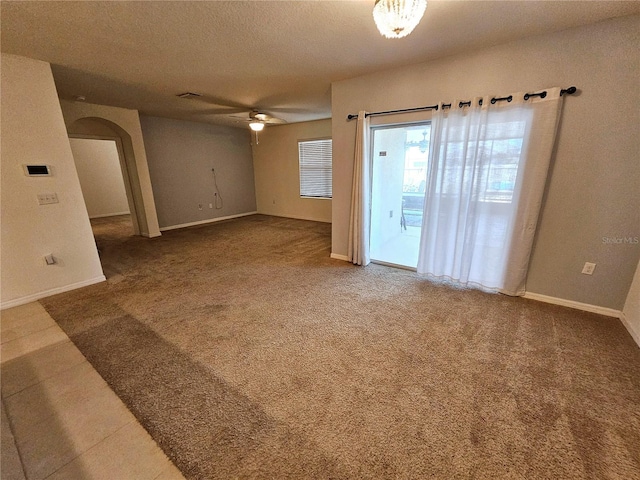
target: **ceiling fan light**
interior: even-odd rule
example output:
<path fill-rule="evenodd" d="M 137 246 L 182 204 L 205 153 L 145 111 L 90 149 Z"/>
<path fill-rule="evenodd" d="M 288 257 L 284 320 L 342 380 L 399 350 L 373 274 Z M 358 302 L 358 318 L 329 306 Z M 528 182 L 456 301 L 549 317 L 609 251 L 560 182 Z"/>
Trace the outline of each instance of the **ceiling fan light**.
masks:
<path fill-rule="evenodd" d="M 253 121 L 249 123 L 249 128 L 250 126 L 251 130 L 258 132 L 263 130 L 264 128 L 264 123 L 257 121 Z"/>
<path fill-rule="evenodd" d="M 427 0 L 376 0 L 373 11 L 373 17 L 377 27 L 381 34 L 387 38 L 401 38 L 405 37 L 411 33 L 419 23 L 423 16 L 427 6 Z"/>

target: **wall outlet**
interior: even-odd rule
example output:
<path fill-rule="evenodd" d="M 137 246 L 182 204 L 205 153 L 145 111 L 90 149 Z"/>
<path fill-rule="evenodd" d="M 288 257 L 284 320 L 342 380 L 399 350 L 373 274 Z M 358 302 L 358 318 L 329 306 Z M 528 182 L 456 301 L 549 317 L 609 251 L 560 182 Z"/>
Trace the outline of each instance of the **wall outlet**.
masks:
<path fill-rule="evenodd" d="M 389 218 L 393 218 L 393 210 L 390 210 L 389 213 Z"/>
<path fill-rule="evenodd" d="M 55 265 L 57 262 L 55 258 L 52 254 L 51 254 L 44 256 L 46 265 Z"/>
<path fill-rule="evenodd" d="M 584 265 L 584 266 L 581 273 L 584 274 L 588 275 L 592 275 L 595 269 L 596 265 L 595 263 L 586 262 Z"/>
<path fill-rule="evenodd" d="M 201 210 L 203 209 L 203 205 L 202 204 L 198 204 L 198 209 Z"/>
<path fill-rule="evenodd" d="M 212 209 L 213 208 L 213 204 L 211 203 L 209 203 L 209 208 Z"/>

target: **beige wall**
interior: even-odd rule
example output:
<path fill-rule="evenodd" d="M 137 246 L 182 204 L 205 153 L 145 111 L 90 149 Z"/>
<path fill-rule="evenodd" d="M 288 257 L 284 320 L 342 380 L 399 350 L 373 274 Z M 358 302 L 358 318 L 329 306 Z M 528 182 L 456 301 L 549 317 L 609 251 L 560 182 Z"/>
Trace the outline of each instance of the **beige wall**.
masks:
<path fill-rule="evenodd" d="M 332 253 L 345 256 L 347 249 L 355 122 L 346 122 L 346 115 L 360 110 L 377 111 L 426 105 L 481 95 L 501 95 L 521 91 L 534 91 L 547 87 L 577 85 L 581 94 L 566 99 L 557 143 L 528 277 L 527 291 L 544 295 L 619 310 L 623 307 L 640 255 L 640 244 L 606 244 L 602 237 L 640 237 L 640 146 L 638 133 L 640 94 L 638 83 L 640 39 L 640 16 L 629 16 L 548 35 L 534 37 L 511 43 L 417 65 L 378 73 L 332 84 L 333 150 L 333 218 Z M 585 261 L 598 263 L 594 276 L 588 276 L 580 273 Z"/>
<path fill-rule="evenodd" d="M 315 121 L 282 125 L 271 125 L 266 127 L 264 131 L 259 134 L 259 144 L 255 145 L 255 136 L 253 142 L 253 157 L 257 206 L 258 212 L 263 214 L 327 222 L 331 222 L 331 199 L 320 199 L 300 198 L 300 191 L 298 147 L 298 141 L 331 137 L 331 119 Z"/>
<path fill-rule="evenodd" d="M 156 198 L 158 215 L 161 228 L 170 228 L 255 212 L 256 207 L 253 169 L 248 129 L 244 129 L 156 117 L 140 116 L 148 156 L 150 173 Z M 220 195 L 216 209 L 215 184 L 212 169 L 215 169 L 215 178 Z"/>
<path fill-rule="evenodd" d="M 139 116 L 136 110 L 79 102 L 60 100 L 66 126 L 69 134 L 106 136 L 119 135 L 125 158 L 128 163 L 129 177 L 133 196 L 136 200 L 138 224 L 139 230 L 144 236 L 155 237 L 160 235 L 156 209 L 140 122 Z M 98 119 L 97 122 L 82 122 L 83 119 Z M 103 120 L 108 121 L 103 125 L 99 124 Z"/>
<path fill-rule="evenodd" d="M 1 73 L 1 107 L 2 111 L 1 140 L 1 307 L 7 308 L 63 291 L 104 280 L 104 278 L 84 203 L 50 67 L 47 63 L 16 56 L 2 54 Z M 23 163 L 49 164 L 54 173 L 51 177 L 36 178 L 25 176 L 23 169 Z M 56 193 L 60 203 L 39 206 L 36 196 L 42 193 Z M 43 257 L 52 253 L 59 263 L 47 267 Z"/>
<path fill-rule="evenodd" d="M 90 218 L 94 218 L 126 214 L 130 213 L 118 152 L 115 141 L 71 138 L 70 143 L 86 207 Z"/>
<path fill-rule="evenodd" d="M 632 284 L 625 303 L 623 311 L 625 324 L 638 345 L 640 346 L 640 262 L 636 269 Z"/>

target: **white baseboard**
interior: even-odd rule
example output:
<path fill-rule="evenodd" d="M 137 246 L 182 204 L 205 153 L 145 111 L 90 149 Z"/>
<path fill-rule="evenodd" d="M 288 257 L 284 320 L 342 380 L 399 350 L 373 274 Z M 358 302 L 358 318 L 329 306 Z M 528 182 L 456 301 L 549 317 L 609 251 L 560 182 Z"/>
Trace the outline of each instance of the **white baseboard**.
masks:
<path fill-rule="evenodd" d="M 147 238 L 155 238 L 161 236 L 161 234 L 159 230 L 157 233 L 151 234 L 147 232 L 141 232 L 140 235 Z"/>
<path fill-rule="evenodd" d="M 634 330 L 631 324 L 626 317 L 625 313 L 621 311 L 620 319 L 623 324 L 626 328 L 638 346 L 640 347 L 640 332 Z"/>
<path fill-rule="evenodd" d="M 336 259 L 349 262 L 349 260 L 348 256 L 334 253 L 331 253 L 330 257 L 333 259 Z"/>
<path fill-rule="evenodd" d="M 640 332 L 635 331 L 623 312 L 619 310 L 573 301 L 530 292 L 526 292 L 524 298 L 567 307 L 611 317 L 618 318 L 625 327 L 631 336 L 640 348 Z"/>
<path fill-rule="evenodd" d="M 526 298 L 567 307 L 616 318 L 620 318 L 622 312 L 619 310 L 578 302 L 530 292 L 526 292 L 523 298 Z"/>
<path fill-rule="evenodd" d="M 106 279 L 104 275 L 101 275 L 97 277 L 79 282 L 47 290 L 8 301 L 2 302 L 0 305 L 0 310 L 2 310 L 14 307 L 33 302 L 46 297 L 80 288 L 105 281 Z"/>
<path fill-rule="evenodd" d="M 279 217 L 282 218 L 287 218 L 312 221 L 323 223 L 333 223 L 330 221 L 324 220 L 302 216 L 294 215 L 277 214 L 273 213 L 261 212 L 255 212 L 262 215 Z"/>
<path fill-rule="evenodd" d="M 253 211 L 244 213 L 210 219 L 182 224 L 164 227 L 160 227 L 160 232 L 165 231 L 172 230 L 194 226 L 206 224 L 236 218 L 257 214 L 257 211 Z"/>
<path fill-rule="evenodd" d="M 107 217 L 115 216 L 126 215 L 130 214 L 130 211 L 123 211 L 125 212 L 120 212 L 104 214 L 89 216 L 90 219 L 104 218 Z"/>

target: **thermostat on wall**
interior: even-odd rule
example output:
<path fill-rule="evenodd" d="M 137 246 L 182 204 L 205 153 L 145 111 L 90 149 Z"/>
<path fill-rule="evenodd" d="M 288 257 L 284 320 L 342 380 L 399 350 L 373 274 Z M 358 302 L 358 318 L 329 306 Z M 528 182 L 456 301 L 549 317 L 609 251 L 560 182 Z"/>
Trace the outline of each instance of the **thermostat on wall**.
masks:
<path fill-rule="evenodd" d="M 50 166 L 46 165 L 28 165 L 23 165 L 26 176 L 33 176 L 37 177 L 46 176 L 50 176 L 52 175 Z"/>

